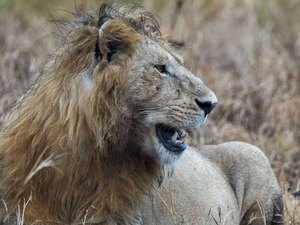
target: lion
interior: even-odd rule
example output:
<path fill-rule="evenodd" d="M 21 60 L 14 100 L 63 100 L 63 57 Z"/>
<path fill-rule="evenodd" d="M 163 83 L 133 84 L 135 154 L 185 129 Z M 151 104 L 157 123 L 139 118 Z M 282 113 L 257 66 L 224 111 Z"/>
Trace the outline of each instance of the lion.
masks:
<path fill-rule="evenodd" d="M 0 193 L 2 200 L 0 215 L 2 224 L 102 224 L 112 225 L 145 224 L 225 224 L 229 225 L 246 224 L 283 224 L 283 203 L 281 190 L 269 164 L 261 150 L 249 144 L 235 142 L 214 146 L 205 146 L 199 149 L 188 146 L 186 139 L 191 130 L 202 125 L 217 103 L 217 97 L 203 82 L 185 67 L 180 56 L 175 53 L 174 46 L 161 34 L 156 16 L 139 6 L 116 4 L 112 5 L 102 4 L 98 13 L 77 15 L 72 21 L 57 22 L 60 28 L 58 47 L 37 80 L 9 114 L 7 124 L 1 135 L 0 144 Z"/>

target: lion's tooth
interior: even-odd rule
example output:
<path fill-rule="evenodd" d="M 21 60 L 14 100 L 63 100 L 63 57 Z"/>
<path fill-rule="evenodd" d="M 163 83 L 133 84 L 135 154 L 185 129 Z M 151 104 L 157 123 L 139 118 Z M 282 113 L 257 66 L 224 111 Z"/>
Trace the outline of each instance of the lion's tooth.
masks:
<path fill-rule="evenodd" d="M 172 138 L 172 142 L 176 144 L 185 142 L 187 138 L 188 134 L 185 130 L 178 130 L 173 134 Z"/>
<path fill-rule="evenodd" d="M 179 135 L 176 131 L 172 137 L 172 142 L 175 143 L 176 143 L 177 139 L 178 141 Z"/>

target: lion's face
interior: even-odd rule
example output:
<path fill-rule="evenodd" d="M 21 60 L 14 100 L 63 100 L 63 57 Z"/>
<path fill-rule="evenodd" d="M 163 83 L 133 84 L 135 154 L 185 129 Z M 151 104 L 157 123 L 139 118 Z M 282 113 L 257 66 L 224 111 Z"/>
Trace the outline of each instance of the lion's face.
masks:
<path fill-rule="evenodd" d="M 132 118 L 135 124 L 133 133 L 134 139 L 138 141 L 143 152 L 148 155 L 159 158 L 162 163 L 170 164 L 180 157 L 186 148 L 187 129 L 194 128 L 204 123 L 209 112 L 213 109 L 217 102 L 217 98 L 213 92 L 205 86 L 203 82 L 195 76 L 183 65 L 182 60 L 167 47 L 148 38 L 144 38 L 139 44 L 136 52 L 133 56 L 132 64 L 126 73 L 129 81 L 127 93 L 130 97 L 128 103 L 132 111 Z"/>
<path fill-rule="evenodd" d="M 130 118 L 128 148 L 139 150 L 141 154 L 159 159 L 162 164 L 171 164 L 179 158 L 187 147 L 186 143 L 187 131 L 188 129 L 197 127 L 205 122 L 207 116 L 217 103 L 217 99 L 214 93 L 210 89 L 206 87 L 202 81 L 185 68 L 181 59 L 175 54 L 168 44 L 160 40 L 143 35 L 121 22 L 112 20 L 103 24 L 99 31 L 99 47 L 102 58 L 99 67 L 107 71 L 114 71 L 119 67 L 119 72 L 114 76 L 109 72 L 104 80 L 104 85 L 101 81 L 99 90 L 103 90 L 111 86 L 109 84 L 120 83 L 116 78 L 127 81 L 121 84 L 122 93 L 125 97 L 122 102 L 123 106 L 125 100 L 126 116 Z M 105 77 L 104 74 L 95 73 L 98 78 Z M 111 109 L 108 109 L 106 114 L 111 113 Z M 110 93 L 109 90 L 104 93 Z"/>

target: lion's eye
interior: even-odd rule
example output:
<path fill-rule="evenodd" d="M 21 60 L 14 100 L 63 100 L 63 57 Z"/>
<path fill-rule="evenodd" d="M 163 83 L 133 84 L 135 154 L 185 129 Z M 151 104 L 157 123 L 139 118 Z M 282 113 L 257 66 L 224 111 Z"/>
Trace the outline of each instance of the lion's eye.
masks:
<path fill-rule="evenodd" d="M 167 65 L 155 65 L 154 67 L 157 71 L 161 73 L 170 75 L 171 74 L 167 71 L 166 66 Z"/>

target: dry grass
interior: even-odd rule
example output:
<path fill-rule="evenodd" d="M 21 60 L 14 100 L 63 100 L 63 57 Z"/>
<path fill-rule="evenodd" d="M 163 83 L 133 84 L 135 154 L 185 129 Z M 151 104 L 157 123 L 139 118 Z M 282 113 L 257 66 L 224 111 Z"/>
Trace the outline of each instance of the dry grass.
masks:
<path fill-rule="evenodd" d="M 285 0 L 281 1 L 271 0 L 246 0 L 242 1 L 232 0 L 225 1 L 215 0 L 182 1 L 182 7 L 174 1 L 153 1 L 144 1 L 146 7 L 157 11 L 161 17 L 166 31 L 178 41 L 183 41 L 185 45 L 182 51 L 187 66 L 204 80 L 216 93 L 220 102 L 207 125 L 194 133 L 191 143 L 197 146 L 210 143 L 219 143 L 231 140 L 240 140 L 252 143 L 263 149 L 268 156 L 281 185 L 286 193 L 286 224 L 295 225 L 300 225 L 300 201 L 293 197 L 291 193 L 299 189 L 300 181 L 300 70 L 299 63 L 300 57 L 300 33 L 299 29 L 300 13 L 300 1 Z M 0 22 L 0 115 L 7 111 L 9 107 L 24 91 L 28 87 L 30 82 L 37 74 L 41 66 L 47 57 L 46 51 L 53 45 L 48 36 L 50 32 L 49 27 L 39 12 L 29 17 L 21 10 L 20 1 L 16 0 L 2 7 Z M 82 10 L 96 3 L 91 0 L 84 4 L 79 4 Z M 74 8 L 74 4 L 69 1 L 60 1 L 68 9 Z M 34 13 L 41 6 L 37 3 L 31 9 Z M 45 6 L 41 10 L 44 14 Z M 25 10 L 30 10 L 28 5 Z"/>

